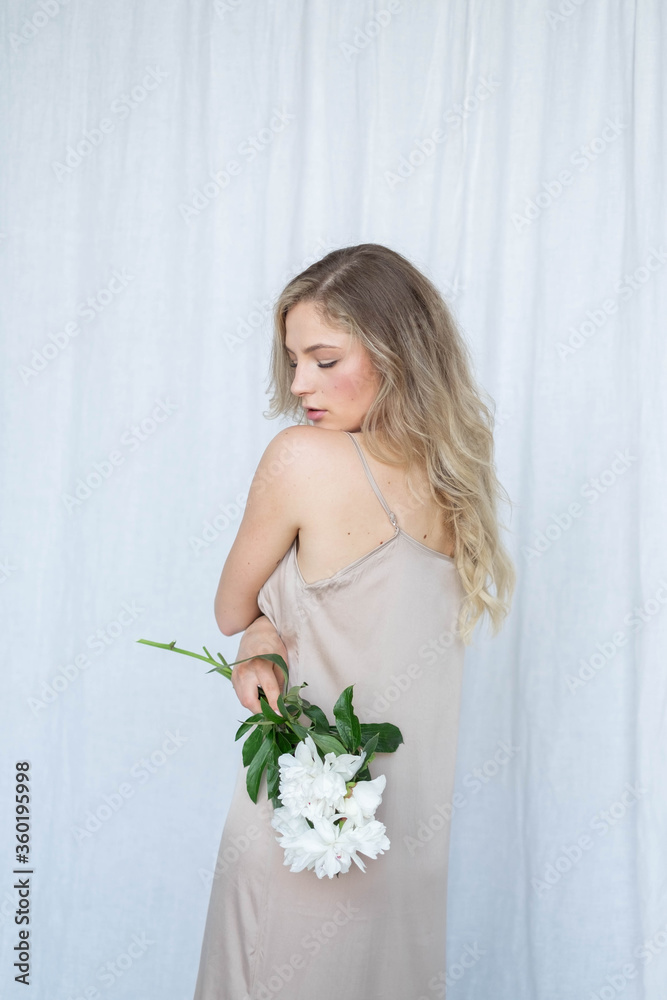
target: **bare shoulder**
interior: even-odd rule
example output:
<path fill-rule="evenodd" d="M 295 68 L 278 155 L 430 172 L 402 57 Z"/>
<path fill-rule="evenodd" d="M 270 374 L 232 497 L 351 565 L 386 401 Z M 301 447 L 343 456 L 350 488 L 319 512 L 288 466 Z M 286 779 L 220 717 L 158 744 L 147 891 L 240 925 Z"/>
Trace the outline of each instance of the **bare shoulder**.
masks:
<path fill-rule="evenodd" d="M 290 494 L 301 525 L 310 521 L 314 512 L 326 502 L 332 502 L 337 496 L 340 500 L 341 489 L 348 481 L 352 455 L 352 447 L 345 431 L 320 428 L 307 425 L 294 425 L 280 431 L 267 446 L 257 471 L 257 480 L 265 482 L 267 486 L 281 484 Z"/>
<path fill-rule="evenodd" d="M 258 464 L 253 481 L 253 492 L 255 496 L 278 487 L 292 497 L 292 502 L 300 509 L 310 482 L 320 482 L 328 474 L 335 474 L 336 454 L 341 448 L 334 439 L 344 436 L 344 432 L 324 430 L 306 425 L 293 425 L 278 432 L 267 445 Z"/>
<path fill-rule="evenodd" d="M 346 445 L 342 443 L 347 436 L 345 431 L 324 429 L 306 425 L 293 425 L 278 432 L 267 447 L 262 460 L 275 461 L 292 466 L 297 474 L 304 473 L 311 475 L 315 469 L 323 467 L 331 468 L 331 463 L 344 454 Z"/>

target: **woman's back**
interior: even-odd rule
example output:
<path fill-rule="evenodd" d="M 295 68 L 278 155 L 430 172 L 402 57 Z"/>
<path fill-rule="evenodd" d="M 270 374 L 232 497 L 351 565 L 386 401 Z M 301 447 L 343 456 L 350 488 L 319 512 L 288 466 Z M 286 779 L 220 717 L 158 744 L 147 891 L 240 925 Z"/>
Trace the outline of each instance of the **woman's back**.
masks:
<path fill-rule="evenodd" d="M 369 473 L 396 518 L 401 531 L 436 552 L 454 557 L 453 532 L 445 526 L 443 512 L 429 493 L 426 471 L 413 467 L 410 473 L 416 496 L 409 489 L 406 469 L 378 462 L 365 450 L 363 434 L 312 428 L 309 433 L 317 435 L 318 449 L 310 448 L 316 460 L 303 487 L 308 501 L 304 504 L 307 520 L 300 529 L 297 546 L 299 568 L 306 582 L 326 579 L 348 564 L 387 541 L 395 531 L 373 489 L 369 487 Z"/>

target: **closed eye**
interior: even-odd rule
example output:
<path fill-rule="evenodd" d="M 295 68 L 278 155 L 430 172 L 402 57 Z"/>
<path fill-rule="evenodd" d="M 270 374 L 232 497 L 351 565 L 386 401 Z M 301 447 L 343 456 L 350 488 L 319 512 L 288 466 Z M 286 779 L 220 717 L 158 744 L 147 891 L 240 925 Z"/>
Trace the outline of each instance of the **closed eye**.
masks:
<path fill-rule="evenodd" d="M 337 360 L 329 363 L 318 363 L 317 367 L 324 368 L 330 368 L 334 366 L 337 362 Z M 287 362 L 290 368 L 296 368 L 296 363 Z"/>

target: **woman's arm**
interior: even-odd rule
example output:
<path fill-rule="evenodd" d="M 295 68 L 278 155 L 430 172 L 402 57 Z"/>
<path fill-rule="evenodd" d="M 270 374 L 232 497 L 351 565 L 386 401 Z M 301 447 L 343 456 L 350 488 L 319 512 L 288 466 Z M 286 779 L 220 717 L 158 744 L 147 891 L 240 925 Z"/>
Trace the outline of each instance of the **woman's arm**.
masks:
<path fill-rule="evenodd" d="M 233 667 L 231 680 L 235 691 L 242 705 L 253 713 L 260 712 L 260 706 L 257 687 L 261 686 L 271 707 L 278 712 L 277 698 L 282 689 L 284 676 L 279 667 L 269 661 L 260 659 L 253 659 Z M 287 664 L 287 651 L 279 634 L 270 620 L 261 614 L 245 631 L 241 640 L 236 660 L 259 656 L 266 653 L 274 653 L 282 656 Z"/>
<path fill-rule="evenodd" d="M 230 636 L 247 628 L 262 613 L 256 601 L 259 591 L 287 551 L 301 527 L 306 502 L 304 497 L 309 455 L 317 428 L 295 425 L 279 432 L 266 448 L 251 484 L 242 520 L 222 571 L 214 604 L 216 621 L 223 634 Z"/>

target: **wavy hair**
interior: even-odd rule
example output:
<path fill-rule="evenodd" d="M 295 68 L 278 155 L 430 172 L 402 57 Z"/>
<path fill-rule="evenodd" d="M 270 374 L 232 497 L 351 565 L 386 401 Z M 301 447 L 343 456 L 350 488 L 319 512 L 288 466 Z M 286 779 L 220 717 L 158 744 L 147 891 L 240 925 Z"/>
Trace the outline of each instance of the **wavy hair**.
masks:
<path fill-rule="evenodd" d="M 501 499 L 512 503 L 495 474 L 493 433 L 495 404 L 475 383 L 469 350 L 436 286 L 402 255 L 380 244 L 363 244 L 334 250 L 289 281 L 274 306 L 274 332 L 270 364 L 270 404 L 266 417 L 289 416 L 302 425 L 308 420 L 291 387 L 293 372 L 285 349 L 286 315 L 298 301 L 314 302 L 324 321 L 356 338 L 367 351 L 381 377 L 380 388 L 360 426 L 368 451 L 380 462 L 406 468 L 408 485 L 415 496 L 410 475 L 413 464 L 426 469 L 430 494 L 442 510 L 444 521 L 455 535 L 455 561 L 465 593 L 456 624 L 463 643 L 470 644 L 476 623 L 487 611 L 496 635 L 508 613 L 516 580 L 515 567 L 499 536 L 498 503 Z"/>

